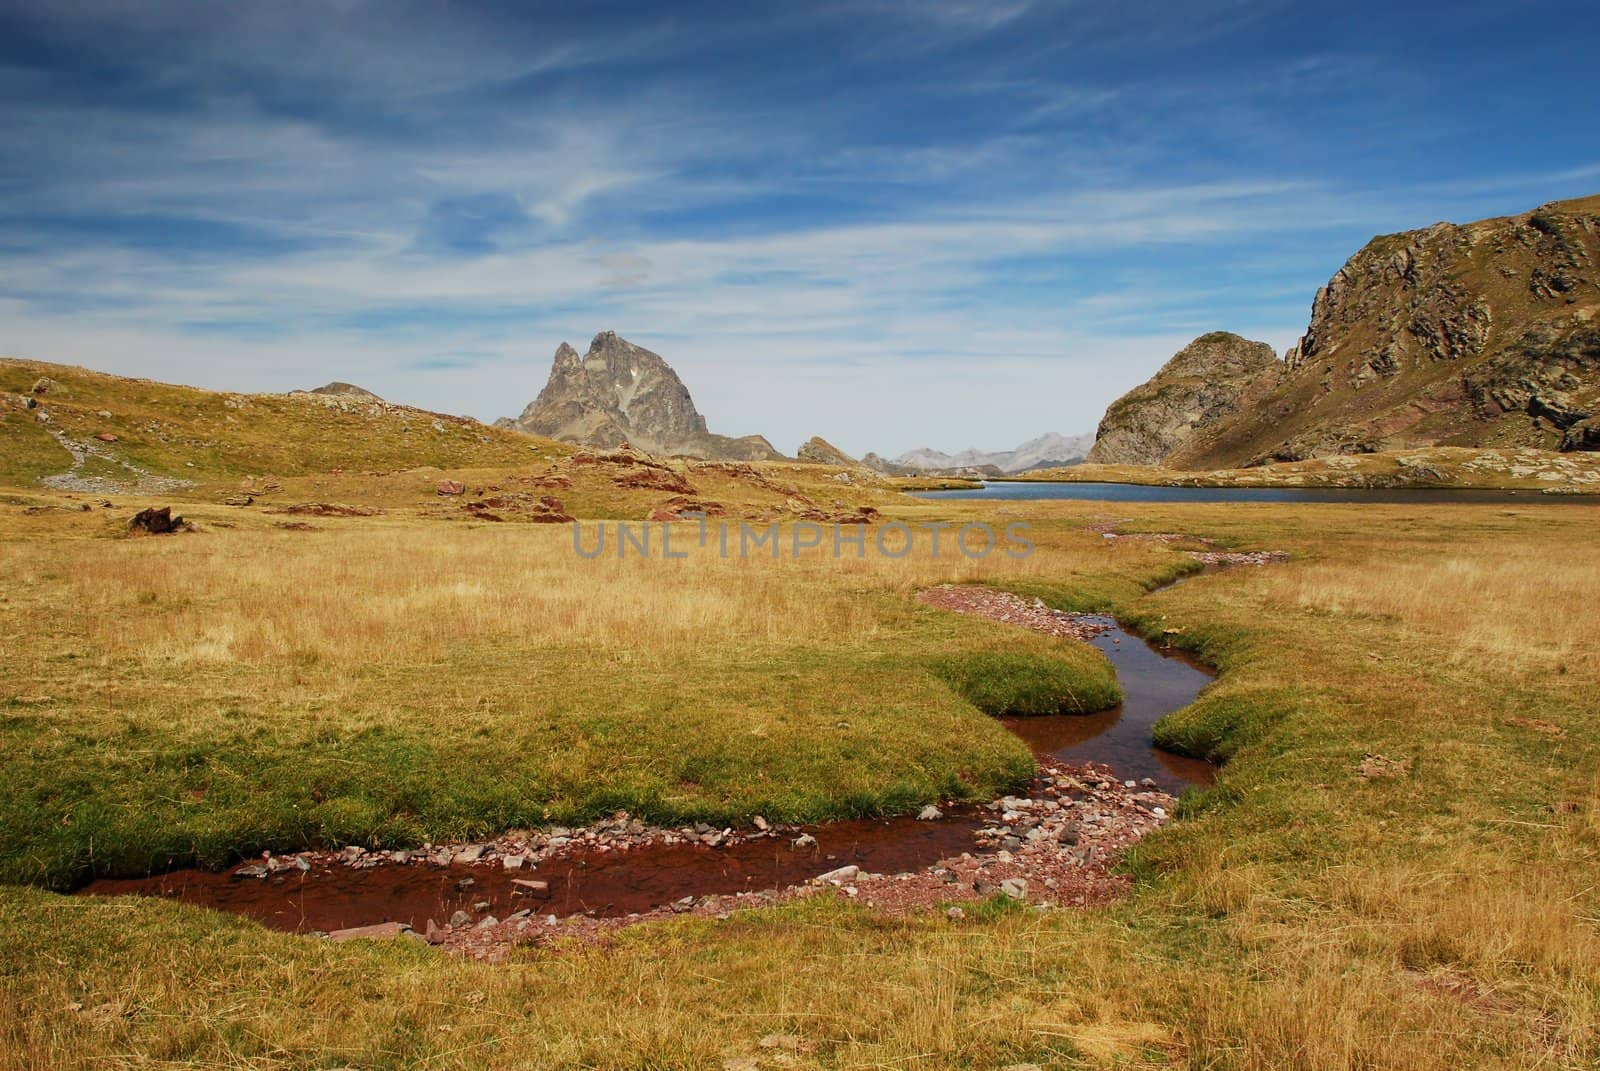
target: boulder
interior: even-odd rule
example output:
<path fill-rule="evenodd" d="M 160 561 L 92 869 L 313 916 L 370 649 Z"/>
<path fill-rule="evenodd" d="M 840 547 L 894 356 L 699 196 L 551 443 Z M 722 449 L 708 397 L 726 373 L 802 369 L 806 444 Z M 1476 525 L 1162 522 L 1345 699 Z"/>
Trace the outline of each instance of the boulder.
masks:
<path fill-rule="evenodd" d="M 191 529 L 189 524 L 180 516 L 173 516 L 170 507 L 152 507 L 141 511 L 129 521 L 129 530 L 151 534 L 167 534 Z"/>
<path fill-rule="evenodd" d="M 459 481 L 445 479 L 438 482 L 437 487 L 437 494 L 441 496 L 453 496 L 465 494 L 466 489 L 465 484 Z"/>

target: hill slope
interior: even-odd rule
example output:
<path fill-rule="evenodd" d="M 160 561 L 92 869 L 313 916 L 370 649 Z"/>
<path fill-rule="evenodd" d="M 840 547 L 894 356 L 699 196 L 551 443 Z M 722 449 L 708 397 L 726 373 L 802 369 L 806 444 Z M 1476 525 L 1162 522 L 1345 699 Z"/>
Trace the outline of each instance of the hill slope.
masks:
<path fill-rule="evenodd" d="M 0 360 L 0 483 L 101 493 L 172 490 L 200 480 L 227 480 L 258 473 L 292 476 L 346 469 L 484 467 L 528 464 L 536 452 L 555 446 L 472 420 L 389 403 L 369 394 L 298 392 L 289 395 L 223 393 L 104 374 L 81 368 L 27 360 Z"/>
<path fill-rule="evenodd" d="M 1203 469 L 1437 445 L 1600 450 L 1600 200 L 1597 196 L 1547 205 L 1524 214 L 1459 225 L 1447 224 L 1376 238 L 1348 261 L 1316 296 L 1307 333 L 1287 354 L 1281 376 L 1256 402 L 1199 428 L 1165 459 L 1172 468 Z"/>

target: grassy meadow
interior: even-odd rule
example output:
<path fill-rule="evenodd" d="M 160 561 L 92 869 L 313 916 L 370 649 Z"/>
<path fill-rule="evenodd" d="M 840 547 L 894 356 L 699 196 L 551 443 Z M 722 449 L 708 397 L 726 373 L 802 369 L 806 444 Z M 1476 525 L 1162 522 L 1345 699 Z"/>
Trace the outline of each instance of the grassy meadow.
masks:
<path fill-rule="evenodd" d="M 1600 659 L 1591 620 L 1600 590 L 1600 508 L 1568 504 L 1457 507 L 905 502 L 898 516 L 1028 520 L 1039 549 L 1030 559 L 661 560 L 576 559 L 564 527 L 450 524 L 394 516 L 318 520 L 321 532 L 281 531 L 254 513 L 196 506 L 200 534 L 123 539 L 104 513 L 0 513 L 5 646 L 0 866 L 13 884 L 0 889 L 0 1062 L 8 1067 L 913 1068 L 1083 1067 L 1330 1068 L 1587 1067 L 1600 1057 L 1600 751 Z M 1069 689 L 1086 707 L 1112 698 L 1106 668 L 1092 650 L 926 609 L 909 596 L 944 580 L 990 582 L 1073 608 L 1102 608 L 1195 650 L 1222 670 L 1217 684 L 1160 728 L 1169 745 L 1228 759 L 1215 788 L 1185 798 L 1181 820 L 1144 842 L 1127 864 L 1138 881 L 1130 899 L 1102 910 L 884 917 L 831 900 L 633 929 L 607 947 L 519 952 L 500 965 L 456 960 L 408 942 L 328 945 L 170 903 L 67 898 L 41 887 L 184 855 L 210 861 L 293 841 L 399 843 L 633 807 L 654 817 L 806 817 L 903 809 L 951 791 L 982 796 L 1026 775 L 1027 754 L 960 693 L 952 663 L 987 660 L 1028 690 Z M 1111 519 L 1128 531 L 1181 531 L 1296 555 L 1291 564 L 1201 576 L 1151 596 L 1146 589 L 1190 567 L 1162 543 L 1104 539 L 1086 526 Z"/>

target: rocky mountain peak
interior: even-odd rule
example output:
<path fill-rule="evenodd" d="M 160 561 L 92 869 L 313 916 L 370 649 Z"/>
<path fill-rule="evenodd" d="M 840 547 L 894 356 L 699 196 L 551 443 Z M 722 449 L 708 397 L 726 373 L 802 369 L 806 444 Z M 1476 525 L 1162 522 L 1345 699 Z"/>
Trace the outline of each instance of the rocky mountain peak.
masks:
<path fill-rule="evenodd" d="M 737 439 L 711 434 L 682 380 L 660 355 L 630 342 L 611 331 L 596 333 L 583 357 L 565 341 L 557 348 L 547 384 L 517 419 L 505 421 L 503 426 L 583 445 L 614 448 L 626 441 L 650 453 L 749 460 L 780 457 L 766 440 L 757 435 Z"/>

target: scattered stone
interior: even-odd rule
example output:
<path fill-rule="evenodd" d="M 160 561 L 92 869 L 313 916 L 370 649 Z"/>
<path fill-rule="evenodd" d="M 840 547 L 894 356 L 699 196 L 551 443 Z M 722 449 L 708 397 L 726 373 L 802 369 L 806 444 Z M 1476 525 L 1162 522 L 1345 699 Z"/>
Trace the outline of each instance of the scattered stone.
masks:
<path fill-rule="evenodd" d="M 945 914 L 948 919 L 955 920 L 964 919 L 966 915 L 965 910 L 958 906 L 952 906 L 947 908 Z"/>
<path fill-rule="evenodd" d="M 354 939 L 392 939 L 410 931 L 411 927 L 404 923 L 391 921 L 371 925 L 347 928 L 329 932 L 326 937 L 334 942 Z"/>
<path fill-rule="evenodd" d="M 860 872 L 858 866 L 848 865 L 824 873 L 811 880 L 817 884 L 825 884 L 829 883 L 842 884 L 856 878 Z"/>
<path fill-rule="evenodd" d="M 1040 598 L 1028 599 L 1012 593 L 974 585 L 946 585 L 921 591 L 917 597 L 922 603 L 949 611 L 1022 627 L 1049 635 L 1088 641 L 1115 624 L 1110 618 L 1056 610 L 1046 606 Z"/>
<path fill-rule="evenodd" d="M 130 531 L 152 534 L 165 534 L 193 530 L 191 526 L 180 516 L 173 516 L 170 507 L 152 507 L 141 511 L 131 519 L 128 526 Z"/>
<path fill-rule="evenodd" d="M 54 389 L 55 385 L 54 381 L 47 377 L 41 377 L 32 385 L 31 392 L 36 395 L 42 395 L 47 393 Z"/>
<path fill-rule="evenodd" d="M 377 507 L 321 502 L 311 502 L 294 504 L 267 510 L 268 514 L 307 515 L 326 517 L 342 516 L 349 517 L 366 517 L 380 515 L 383 511 Z"/>
<path fill-rule="evenodd" d="M 1027 899 L 1028 885 L 1028 880 L 1018 877 L 1004 879 L 1001 883 L 1000 888 L 1002 894 L 1012 899 L 1022 901 Z"/>
<path fill-rule="evenodd" d="M 114 443 L 118 441 L 118 436 L 112 433 L 99 433 L 94 436 L 99 441 L 107 443 Z"/>
<path fill-rule="evenodd" d="M 472 923 L 472 916 L 463 910 L 457 910 L 452 915 L 449 921 L 451 927 L 458 928 L 468 926 Z"/>
<path fill-rule="evenodd" d="M 1382 755 L 1367 754 L 1357 766 L 1358 775 L 1365 781 L 1403 777 L 1409 774 L 1410 760 L 1394 760 Z"/>
<path fill-rule="evenodd" d="M 917 816 L 917 820 L 922 821 L 935 821 L 943 818 L 944 814 L 935 806 L 930 804 L 923 807 Z"/>
<path fill-rule="evenodd" d="M 799 849 L 814 847 L 817 845 L 817 840 L 813 835 L 806 833 L 802 833 L 793 840 L 792 844 L 794 848 Z"/>
<path fill-rule="evenodd" d="M 465 484 L 459 481 L 451 480 L 440 480 L 437 485 L 437 494 L 441 496 L 458 496 L 464 494 L 466 490 Z"/>
<path fill-rule="evenodd" d="M 476 928 L 481 930 L 491 928 L 499 925 L 499 921 L 494 915 L 487 915 L 476 924 Z"/>

